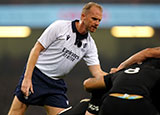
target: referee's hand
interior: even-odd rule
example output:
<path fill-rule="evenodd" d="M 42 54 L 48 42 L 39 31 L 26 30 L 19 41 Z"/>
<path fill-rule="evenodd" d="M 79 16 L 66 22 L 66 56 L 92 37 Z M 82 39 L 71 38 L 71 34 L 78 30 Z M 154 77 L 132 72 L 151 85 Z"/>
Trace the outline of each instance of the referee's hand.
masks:
<path fill-rule="evenodd" d="M 117 68 L 111 68 L 109 73 L 111 74 L 116 72 L 120 70 Z"/>
<path fill-rule="evenodd" d="M 32 80 L 24 77 L 21 88 L 22 93 L 23 91 L 24 96 L 28 97 L 30 94 L 30 90 L 32 94 L 33 93 L 34 93 L 32 84 Z"/>

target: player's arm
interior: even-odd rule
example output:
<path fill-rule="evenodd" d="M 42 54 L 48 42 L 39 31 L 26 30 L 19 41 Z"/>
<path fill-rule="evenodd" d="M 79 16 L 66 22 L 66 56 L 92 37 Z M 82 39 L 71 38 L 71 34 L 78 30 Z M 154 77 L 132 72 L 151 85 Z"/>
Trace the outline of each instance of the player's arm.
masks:
<path fill-rule="evenodd" d="M 32 49 L 29 56 L 27 64 L 26 69 L 24 76 L 24 80 L 23 80 L 21 89 L 25 96 L 28 96 L 29 95 L 29 91 L 30 89 L 33 94 L 34 92 L 33 93 L 32 79 L 31 81 L 32 77 L 32 73 L 38 58 L 41 51 L 45 49 L 44 48 L 39 42 L 36 42 L 36 43 Z"/>
<path fill-rule="evenodd" d="M 107 82 L 108 80 L 107 85 L 108 88 L 110 84 L 109 83 L 110 78 L 111 76 L 106 75 L 108 76 L 93 78 L 88 78 L 88 79 L 84 81 L 84 86 L 85 90 L 91 93 L 92 95 L 91 99 L 90 100 L 89 105 L 87 109 L 87 111 L 85 115 L 92 115 L 96 114 L 97 115 L 97 114 L 99 111 L 100 106 L 101 104 L 101 100 L 104 94 L 107 93 L 108 89 L 106 89 L 106 81 L 105 83 L 106 78 L 108 79 Z"/>
<path fill-rule="evenodd" d="M 108 73 L 103 71 L 100 66 L 101 65 L 91 65 L 93 66 L 88 66 L 89 70 L 91 73 L 93 77 L 101 77 L 107 75 Z"/>
<path fill-rule="evenodd" d="M 136 63 L 140 63 L 147 59 L 148 58 L 160 58 L 160 47 L 156 47 L 154 48 L 147 48 L 133 55 L 119 65 L 118 68 L 112 68 L 110 73 L 113 73 L 129 66 Z"/>
<path fill-rule="evenodd" d="M 89 78 L 84 81 L 83 84 L 86 91 L 90 92 L 97 89 L 102 89 L 106 87 L 104 80 L 104 77 L 97 77 L 95 78 Z"/>

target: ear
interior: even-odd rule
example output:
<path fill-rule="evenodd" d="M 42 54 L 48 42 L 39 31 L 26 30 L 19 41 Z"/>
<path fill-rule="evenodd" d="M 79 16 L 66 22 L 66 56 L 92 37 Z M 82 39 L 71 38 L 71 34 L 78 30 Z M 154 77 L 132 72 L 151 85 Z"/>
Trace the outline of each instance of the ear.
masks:
<path fill-rule="evenodd" d="M 86 16 L 83 12 L 81 15 L 81 20 L 84 20 Z"/>

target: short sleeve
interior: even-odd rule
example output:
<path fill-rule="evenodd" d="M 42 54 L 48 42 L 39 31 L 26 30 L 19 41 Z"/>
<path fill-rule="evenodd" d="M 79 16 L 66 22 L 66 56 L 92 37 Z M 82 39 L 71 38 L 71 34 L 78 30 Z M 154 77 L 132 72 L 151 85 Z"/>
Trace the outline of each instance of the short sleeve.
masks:
<path fill-rule="evenodd" d="M 93 39 L 91 39 L 91 42 L 90 42 L 88 50 L 83 58 L 88 66 L 93 65 L 99 65 L 100 64 L 98 56 L 98 51 L 95 43 Z"/>
<path fill-rule="evenodd" d="M 56 21 L 53 23 L 48 27 L 47 28 L 42 34 L 38 40 L 43 46 L 45 48 L 47 48 L 50 44 L 56 40 L 58 34 L 59 28 L 59 21 Z"/>

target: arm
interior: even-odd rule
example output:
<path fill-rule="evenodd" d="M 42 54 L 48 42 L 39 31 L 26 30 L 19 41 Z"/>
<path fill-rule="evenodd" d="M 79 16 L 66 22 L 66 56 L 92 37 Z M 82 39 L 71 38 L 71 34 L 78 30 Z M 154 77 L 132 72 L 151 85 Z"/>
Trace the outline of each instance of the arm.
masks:
<path fill-rule="evenodd" d="M 86 91 L 90 92 L 96 89 L 101 89 L 106 87 L 104 80 L 104 77 L 98 77 L 96 78 L 89 78 L 84 81 L 83 84 Z"/>
<path fill-rule="evenodd" d="M 91 97 L 90 101 L 88 105 L 87 111 L 86 111 L 85 115 L 97 115 L 97 114 L 99 110 L 98 110 L 95 108 L 99 108 L 100 106 L 101 99 L 102 97 L 106 92 L 106 90 L 104 90 L 106 87 L 104 80 L 104 77 L 99 77 L 95 78 L 89 78 L 83 82 L 84 84 L 84 86 L 85 90 L 91 93 Z M 91 108 L 94 107 L 95 109 L 93 109 Z"/>
<path fill-rule="evenodd" d="M 25 96 L 28 96 L 29 95 L 29 91 L 30 89 L 32 93 L 34 93 L 32 83 L 32 73 L 36 63 L 39 55 L 40 53 L 44 48 L 39 42 L 37 42 L 32 49 L 30 53 L 26 68 L 25 75 L 24 73 L 24 78 L 23 80 L 21 89 Z"/>
<path fill-rule="evenodd" d="M 100 65 L 93 65 L 88 67 L 90 72 L 91 72 L 92 76 L 95 77 L 101 77 L 106 75 L 109 74 L 105 72 L 101 69 Z"/>
<path fill-rule="evenodd" d="M 90 91 L 96 88 L 97 89 L 105 87 L 104 78 L 102 77 L 106 75 L 109 74 L 103 71 L 102 70 L 100 66 L 101 65 L 91 65 L 93 66 L 89 66 L 89 70 L 91 73 L 93 77 L 94 78 L 90 78 L 84 81 L 84 87 L 87 91 L 91 92 Z"/>
<path fill-rule="evenodd" d="M 136 63 L 140 63 L 147 59 L 148 58 L 160 58 L 160 47 L 156 47 L 154 48 L 147 48 L 133 55 L 119 65 L 118 68 L 114 68 L 110 70 L 112 71 L 109 73 L 113 73 L 129 66 Z"/>

